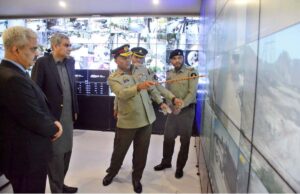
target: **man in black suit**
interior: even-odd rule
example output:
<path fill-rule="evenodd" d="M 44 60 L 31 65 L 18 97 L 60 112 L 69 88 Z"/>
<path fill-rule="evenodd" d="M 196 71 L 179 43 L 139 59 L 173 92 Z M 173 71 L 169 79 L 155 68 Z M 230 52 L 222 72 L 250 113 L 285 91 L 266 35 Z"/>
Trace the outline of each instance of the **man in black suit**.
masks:
<path fill-rule="evenodd" d="M 68 170 L 72 151 L 73 137 L 73 123 L 77 118 L 78 112 L 78 108 L 75 84 L 75 78 L 74 59 L 70 57 L 71 46 L 69 38 L 63 34 L 58 33 L 53 35 L 50 40 L 51 44 L 52 53 L 39 58 L 33 68 L 32 73 L 32 79 L 38 84 L 45 94 L 48 100 L 50 106 L 50 110 L 56 119 L 60 120 L 64 129 L 64 132 L 61 138 L 57 141 L 53 143 L 53 151 L 54 153 L 49 164 L 48 172 L 50 187 L 52 193 L 73 193 L 77 192 L 77 188 L 67 186 L 63 183 Z"/>
<path fill-rule="evenodd" d="M 47 163 L 51 154 L 51 140 L 53 141 L 60 137 L 62 133 L 62 125 L 52 116 L 47 107 L 46 99 L 43 93 L 37 85 L 26 74 L 28 68 L 33 65 L 34 60 L 37 56 L 37 36 L 33 30 L 23 27 L 17 26 L 6 29 L 3 34 L 3 42 L 5 50 L 5 55 L 0 65 L 0 159 L 0 169 L 10 181 L 15 193 L 45 193 L 47 170 Z"/>

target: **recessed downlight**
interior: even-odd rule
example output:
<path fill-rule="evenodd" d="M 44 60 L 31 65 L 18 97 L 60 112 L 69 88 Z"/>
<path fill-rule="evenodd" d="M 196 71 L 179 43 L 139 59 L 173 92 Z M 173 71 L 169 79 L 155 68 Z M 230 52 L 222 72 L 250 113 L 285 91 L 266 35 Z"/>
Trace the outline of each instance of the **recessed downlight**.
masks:
<path fill-rule="evenodd" d="M 66 3 L 63 1 L 59 1 L 59 6 L 65 8 L 66 7 Z"/>
<path fill-rule="evenodd" d="M 159 3 L 159 0 L 153 0 L 153 4 L 156 5 L 160 4 Z"/>

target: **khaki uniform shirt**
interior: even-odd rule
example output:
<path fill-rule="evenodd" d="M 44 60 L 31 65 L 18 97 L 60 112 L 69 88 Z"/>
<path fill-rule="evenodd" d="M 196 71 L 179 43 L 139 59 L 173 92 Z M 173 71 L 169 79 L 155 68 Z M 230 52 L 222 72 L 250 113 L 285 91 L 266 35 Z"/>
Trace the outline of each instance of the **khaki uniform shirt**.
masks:
<path fill-rule="evenodd" d="M 156 88 L 161 95 L 162 96 L 171 101 L 175 96 L 174 94 L 161 85 L 157 85 Z M 149 75 L 151 80 L 154 81 L 158 81 L 156 74 L 152 71 L 148 69 L 145 67 L 142 68 L 147 69 L 143 71 L 147 71 L 147 72 Z"/>
<path fill-rule="evenodd" d="M 144 66 L 139 66 L 141 67 L 133 67 L 132 73 L 142 82 L 148 80 L 153 81 L 157 81 L 155 73 L 151 71 Z M 154 91 L 151 92 L 153 93 L 150 93 L 152 99 L 157 102 L 160 101 L 160 95 L 171 101 L 175 96 L 168 90 L 164 87 L 160 85 L 156 85 L 158 86 L 152 87 L 149 89 Z M 117 103 L 117 97 L 115 97 L 114 102 L 114 110 L 116 111 L 118 110 Z"/>
<path fill-rule="evenodd" d="M 148 94 L 148 90 L 141 90 L 139 93 L 137 90 L 137 84 L 146 80 L 143 74 L 137 73 L 130 75 L 118 69 L 118 70 L 110 75 L 108 79 L 108 83 L 112 91 L 116 96 L 117 100 L 116 101 L 116 105 L 118 109 L 117 122 L 117 127 L 130 129 L 135 128 L 139 128 L 153 123 L 156 119 L 154 110 L 152 104 L 152 102 Z M 155 95 L 155 90 L 150 88 L 149 91 L 153 96 L 154 94 L 155 99 L 158 104 L 162 103 L 162 99 L 156 93 Z"/>
<path fill-rule="evenodd" d="M 176 97 L 181 99 L 184 101 L 184 105 L 182 108 L 189 106 L 191 104 L 196 103 L 196 96 L 198 81 L 198 77 L 194 79 L 184 80 L 176 82 L 166 84 L 166 88 L 172 92 Z M 180 70 L 176 72 L 175 69 L 173 69 L 167 72 L 167 80 L 178 79 L 194 76 L 199 74 L 197 72 L 194 68 L 188 68 L 184 65 L 183 65 Z"/>

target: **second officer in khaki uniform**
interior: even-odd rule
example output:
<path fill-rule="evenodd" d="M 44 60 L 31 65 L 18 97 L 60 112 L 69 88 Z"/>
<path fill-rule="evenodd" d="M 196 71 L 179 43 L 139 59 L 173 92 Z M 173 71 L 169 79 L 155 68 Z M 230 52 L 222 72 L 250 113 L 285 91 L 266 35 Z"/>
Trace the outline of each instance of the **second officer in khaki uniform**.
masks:
<path fill-rule="evenodd" d="M 132 53 L 132 63 L 134 66 L 134 72 L 135 74 L 142 73 L 148 76 L 150 80 L 154 81 L 158 81 L 157 78 L 156 74 L 152 71 L 148 69 L 143 65 L 145 60 L 145 56 L 146 56 L 148 52 L 145 48 L 141 47 L 135 47 L 131 49 Z M 176 98 L 174 94 L 161 85 L 159 84 L 160 85 L 156 85 L 156 88 L 161 95 L 162 96 L 167 99 L 175 101 L 176 104 L 181 104 L 182 102 L 183 101 L 177 98 Z"/>
<path fill-rule="evenodd" d="M 108 82 L 112 91 L 116 95 L 117 99 L 118 114 L 116 134 L 115 142 L 108 174 L 103 178 L 103 185 L 105 186 L 109 185 L 117 174 L 123 162 L 125 156 L 132 141 L 133 141 L 133 161 L 132 182 L 134 191 L 138 193 L 142 192 L 142 186 L 140 182 L 145 167 L 152 128 L 152 124 L 156 119 L 151 100 L 148 94 L 148 90 L 151 94 L 156 91 L 149 89 L 154 86 L 155 82 L 151 81 L 147 81 L 144 77 L 137 76 L 132 74 L 132 70 L 130 64 L 130 57 L 131 53 L 129 50 L 129 46 L 127 44 L 112 50 L 112 54 L 118 66 L 118 70 L 109 76 Z M 166 106 L 163 102 L 161 98 L 157 97 L 156 102 L 162 106 L 160 107 Z"/>
<path fill-rule="evenodd" d="M 185 165 L 188 158 L 190 139 L 192 133 L 192 129 L 195 112 L 196 94 L 198 79 L 190 79 L 166 84 L 166 88 L 168 89 L 177 97 L 183 100 L 183 104 L 181 107 L 173 106 L 173 114 L 168 115 L 165 127 L 164 135 L 163 152 L 163 158 L 160 164 L 154 167 L 154 171 L 159 171 L 171 167 L 171 163 L 172 157 L 174 151 L 175 139 L 178 133 L 180 135 L 180 139 L 181 145 L 177 160 L 175 176 L 177 178 L 181 178 L 183 175 L 183 169 Z M 167 73 L 167 80 L 179 79 L 187 77 L 196 76 L 197 72 L 192 68 L 188 68 L 184 65 L 183 60 L 183 50 L 177 49 L 170 53 L 170 61 L 174 68 Z"/>

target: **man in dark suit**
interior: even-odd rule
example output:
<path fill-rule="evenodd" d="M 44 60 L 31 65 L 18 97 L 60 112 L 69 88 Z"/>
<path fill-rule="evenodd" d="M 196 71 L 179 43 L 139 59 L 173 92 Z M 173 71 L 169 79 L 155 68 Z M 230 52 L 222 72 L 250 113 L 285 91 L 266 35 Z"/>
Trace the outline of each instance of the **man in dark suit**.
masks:
<path fill-rule="evenodd" d="M 28 68 L 33 65 L 34 60 L 37 56 L 37 36 L 33 30 L 23 27 L 17 26 L 6 29 L 3 34 L 3 42 L 5 50 L 5 55 L 0 65 L 0 159 L 0 169 L 10 181 L 15 193 L 45 193 L 47 170 L 47 163 L 51 154 L 51 140 L 53 141 L 60 137 L 62 133 L 62 125 L 52 116 L 47 107 L 46 99 L 43 93 L 37 85 L 26 74 Z"/>
<path fill-rule="evenodd" d="M 61 138 L 57 141 L 53 143 L 53 156 L 49 164 L 48 174 L 49 178 L 51 193 L 73 193 L 77 192 L 77 188 L 67 186 L 63 183 L 68 170 L 72 151 L 73 137 L 73 122 L 77 119 L 78 111 L 78 107 L 75 86 L 75 78 L 74 59 L 70 57 L 71 46 L 69 38 L 66 35 L 57 33 L 50 38 L 52 53 L 38 59 L 32 70 L 32 79 L 38 84 L 45 94 L 48 100 L 50 106 L 50 110 L 56 119 L 60 120 L 64 129 L 64 132 Z"/>

